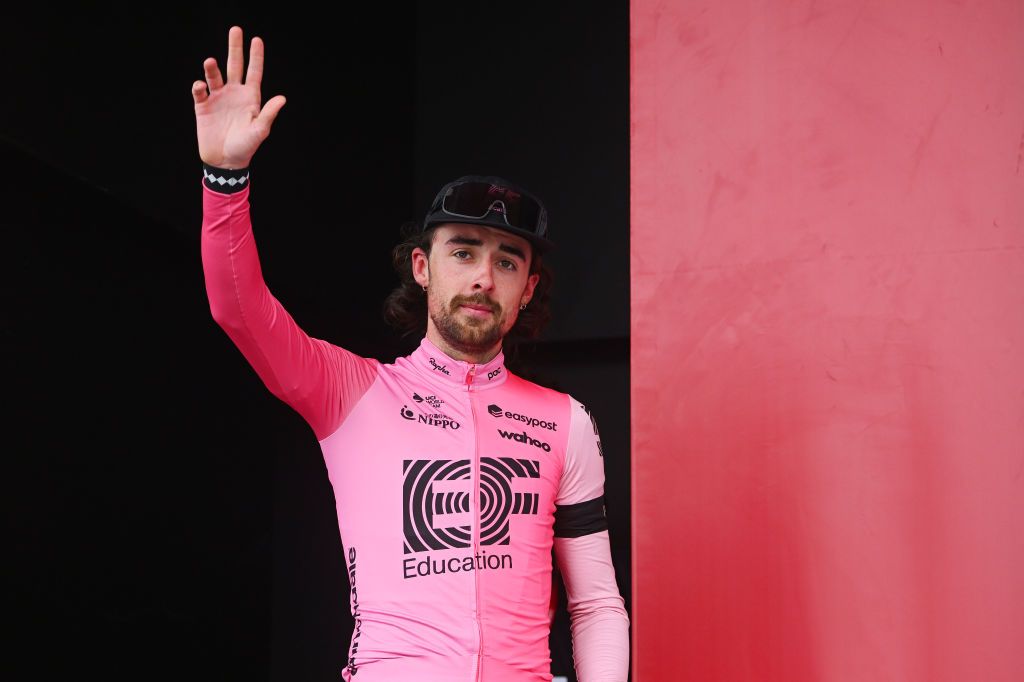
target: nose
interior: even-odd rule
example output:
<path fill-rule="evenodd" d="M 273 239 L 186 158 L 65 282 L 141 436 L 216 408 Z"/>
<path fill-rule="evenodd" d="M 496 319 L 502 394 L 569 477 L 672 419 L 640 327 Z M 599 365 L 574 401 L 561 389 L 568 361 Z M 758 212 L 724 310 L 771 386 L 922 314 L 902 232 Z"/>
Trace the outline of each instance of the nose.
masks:
<path fill-rule="evenodd" d="M 474 291 L 488 291 L 493 290 L 494 286 L 493 271 L 493 264 L 488 260 L 483 260 L 474 273 L 473 287 Z"/>

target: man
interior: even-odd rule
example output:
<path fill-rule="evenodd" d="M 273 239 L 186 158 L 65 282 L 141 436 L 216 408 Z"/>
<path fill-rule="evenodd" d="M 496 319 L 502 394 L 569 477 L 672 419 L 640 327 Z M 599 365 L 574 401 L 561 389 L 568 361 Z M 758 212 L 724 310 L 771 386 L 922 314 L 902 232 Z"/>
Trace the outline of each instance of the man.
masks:
<path fill-rule="evenodd" d="M 389 364 L 359 357 L 333 344 L 307 336 L 271 294 L 263 279 L 249 216 L 249 163 L 286 100 L 278 95 L 261 106 L 263 42 L 254 36 L 244 84 L 242 29 L 230 28 L 225 81 L 213 57 L 204 62 L 205 80 L 193 83 L 199 153 L 204 166 L 202 256 L 212 316 L 239 348 L 270 391 L 304 417 L 320 443 L 334 491 L 351 587 L 350 602 L 355 623 L 343 679 L 431 682 L 550 680 L 549 617 L 552 547 L 567 591 L 576 668 L 580 682 L 624 681 L 628 666 L 628 620 L 613 572 L 603 502 L 603 460 L 595 422 L 581 404 L 569 396 L 523 380 L 503 367 L 502 341 L 519 323 L 532 318 L 525 312 L 543 287 L 542 253 L 548 248 L 546 211 L 534 196 L 500 178 L 467 175 L 441 188 L 418 232 L 394 251 L 404 284 L 388 299 L 387 317 L 398 324 L 427 323 L 418 350 Z"/>

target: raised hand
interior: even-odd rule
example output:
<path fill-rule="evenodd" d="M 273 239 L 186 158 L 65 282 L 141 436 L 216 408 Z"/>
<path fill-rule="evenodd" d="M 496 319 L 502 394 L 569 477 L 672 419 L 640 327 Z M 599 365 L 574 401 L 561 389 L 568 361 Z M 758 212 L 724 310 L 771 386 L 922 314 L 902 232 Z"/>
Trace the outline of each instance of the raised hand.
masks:
<path fill-rule="evenodd" d="M 191 87 L 195 106 L 198 145 L 200 157 L 204 163 L 222 168 L 236 169 L 248 166 L 258 147 L 269 134 L 273 122 L 286 101 L 284 96 L 278 94 L 261 107 L 261 84 L 264 60 L 264 46 L 261 38 L 255 36 L 251 39 L 249 62 L 244 84 L 242 79 L 244 62 L 243 33 L 241 27 L 233 26 L 229 29 L 226 69 L 227 79 L 225 83 L 215 58 L 207 58 L 203 63 L 205 80 L 196 80 Z"/>

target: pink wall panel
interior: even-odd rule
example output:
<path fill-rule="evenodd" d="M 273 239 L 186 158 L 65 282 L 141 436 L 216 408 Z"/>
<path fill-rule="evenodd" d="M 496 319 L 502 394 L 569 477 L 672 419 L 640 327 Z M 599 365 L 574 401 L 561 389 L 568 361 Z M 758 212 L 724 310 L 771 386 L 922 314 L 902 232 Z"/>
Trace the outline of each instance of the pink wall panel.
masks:
<path fill-rule="evenodd" d="M 818 681 L 1021 682 L 1024 671 L 1024 2 L 1016 1 L 708 2 L 633 0 L 631 7 L 633 586 L 634 681 Z"/>

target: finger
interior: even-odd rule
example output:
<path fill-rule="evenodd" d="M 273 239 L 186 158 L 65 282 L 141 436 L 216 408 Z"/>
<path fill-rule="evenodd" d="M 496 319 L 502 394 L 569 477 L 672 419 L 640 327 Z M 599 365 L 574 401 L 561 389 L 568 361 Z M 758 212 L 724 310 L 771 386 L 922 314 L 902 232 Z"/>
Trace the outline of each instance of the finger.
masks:
<path fill-rule="evenodd" d="M 264 46 L 262 40 L 258 37 L 254 36 L 251 41 L 249 63 L 246 75 L 245 84 L 260 86 L 263 73 L 264 55 Z"/>
<path fill-rule="evenodd" d="M 211 92 L 223 86 L 223 79 L 215 58 L 209 58 L 204 61 L 203 65 L 206 82 Z"/>
<path fill-rule="evenodd" d="M 282 95 L 277 95 L 266 102 L 263 107 L 255 122 L 262 131 L 263 137 L 265 137 L 269 134 L 270 128 L 284 104 L 286 103 L 286 98 Z"/>
<path fill-rule="evenodd" d="M 208 98 L 207 83 L 201 80 L 197 80 L 192 85 L 192 95 L 196 104 L 202 103 Z"/>
<path fill-rule="evenodd" d="M 243 39 L 242 29 L 237 26 L 232 26 L 229 30 L 229 36 L 228 53 L 226 67 L 227 83 L 241 83 L 244 62 Z"/>

